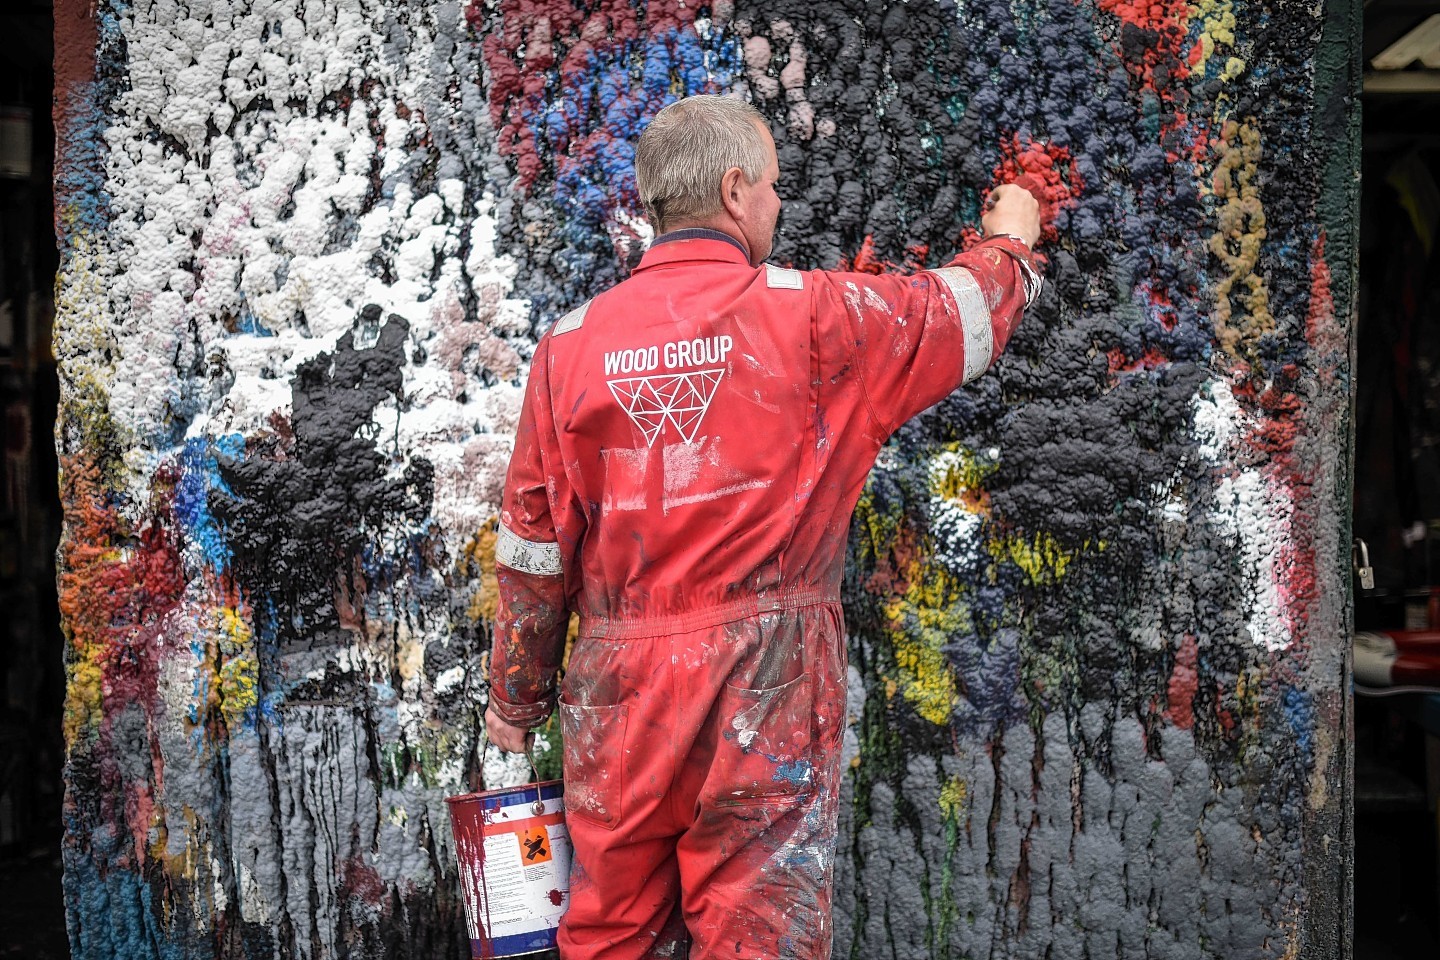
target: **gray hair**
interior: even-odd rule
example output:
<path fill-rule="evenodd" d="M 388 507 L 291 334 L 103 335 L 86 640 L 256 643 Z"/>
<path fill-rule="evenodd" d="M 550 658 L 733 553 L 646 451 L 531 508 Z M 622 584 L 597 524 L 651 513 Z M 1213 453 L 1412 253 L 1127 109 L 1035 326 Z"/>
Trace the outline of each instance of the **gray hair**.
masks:
<path fill-rule="evenodd" d="M 766 125 L 762 116 L 751 104 L 734 98 L 711 95 L 697 95 L 674 102 L 658 112 L 640 136 L 635 155 L 635 174 L 640 200 L 657 234 L 680 224 L 701 220 L 721 210 L 720 181 L 727 170 L 738 166 L 750 184 L 761 179 L 768 159 L 761 130 Z"/>

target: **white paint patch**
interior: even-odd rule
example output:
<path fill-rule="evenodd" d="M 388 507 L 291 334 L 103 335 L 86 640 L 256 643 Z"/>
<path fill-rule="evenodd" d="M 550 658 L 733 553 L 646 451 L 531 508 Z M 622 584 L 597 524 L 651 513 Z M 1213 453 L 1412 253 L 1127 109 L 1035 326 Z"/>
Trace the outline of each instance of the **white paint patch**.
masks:
<path fill-rule="evenodd" d="M 1260 425 L 1240 408 L 1227 381 L 1217 380 L 1202 384 L 1193 400 L 1195 434 L 1198 454 L 1221 474 L 1215 490 L 1213 505 L 1205 513 L 1204 520 L 1226 545 L 1231 547 L 1241 586 L 1242 602 L 1251 642 L 1272 652 L 1288 649 L 1295 639 L 1295 623 L 1284 602 L 1280 583 L 1287 572 L 1283 568 L 1282 553 L 1294 508 L 1291 492 L 1266 481 L 1261 467 L 1232 468 L 1239 458 L 1239 444 Z M 1161 520 L 1175 525 L 1186 521 L 1186 511 L 1169 497 L 1161 508 Z M 1169 489 L 1179 489 L 1182 481 L 1177 474 Z"/>
<path fill-rule="evenodd" d="M 1250 420 L 1240 408 L 1227 380 L 1212 380 L 1201 385 L 1192 401 L 1195 435 L 1198 441 L 1198 452 L 1210 464 L 1220 464 L 1232 453 L 1230 448 L 1236 437 L 1247 431 L 1251 426 Z"/>
<path fill-rule="evenodd" d="M 432 687 L 436 695 L 441 696 L 447 695 L 464 683 L 467 671 L 465 667 L 457 665 L 443 671 L 437 675 Z"/>
<path fill-rule="evenodd" d="M 982 559 L 983 518 L 953 500 L 935 497 L 929 501 L 927 509 L 929 524 L 935 546 L 935 559 L 953 571 L 975 569 Z"/>
<path fill-rule="evenodd" d="M 394 7 L 374 0 L 312 0 L 299 17 L 213 0 L 136 4 L 122 22 L 132 81 L 114 102 L 107 140 L 111 223 L 103 294 L 117 349 L 111 389 L 111 414 L 143 447 L 163 455 L 172 438 L 262 431 L 272 414 L 289 415 L 289 382 L 299 364 L 334 347 L 369 302 L 411 324 L 407 353 L 428 357 L 405 368 L 406 407 L 384 432 L 394 439 L 396 475 L 415 454 L 457 465 L 437 478 L 435 516 L 456 539 L 495 512 L 500 467 L 482 457 L 478 474 L 460 469 L 471 437 L 509 432 L 488 414 L 486 393 L 514 389 L 525 373 L 519 351 L 528 330 L 528 304 L 508 298 L 515 264 L 496 254 L 492 198 L 474 194 L 459 177 L 441 177 L 430 192 L 416 193 L 404 171 L 424 161 L 415 146 L 431 140 L 434 124 L 475 124 L 442 91 L 465 84 L 432 49 L 438 12 L 459 18 L 459 6 L 410 10 L 407 46 L 395 46 Z M 134 460 L 133 502 L 143 505 L 152 463 Z M 485 363 L 464 370 L 464 344 L 488 344 Z M 466 285 L 481 299 L 479 317 L 460 306 Z M 356 346 L 368 347 L 379 330 L 356 330 Z M 502 386 L 486 388 L 479 379 L 486 369 Z"/>
<path fill-rule="evenodd" d="M 842 736 L 841 755 L 841 771 L 848 771 L 860 755 L 860 743 L 857 728 L 862 715 L 867 694 L 864 680 L 857 667 L 852 664 L 848 667 L 846 697 L 846 721 Z"/>
<path fill-rule="evenodd" d="M 699 502 L 707 502 L 751 490 L 765 487 L 769 485 L 769 481 L 764 479 L 752 479 L 728 485 L 703 492 L 674 498 L 666 497 L 663 502 L 663 509 L 667 512 L 678 507 Z"/>
<path fill-rule="evenodd" d="M 634 449 L 620 448 L 607 448 L 601 451 L 607 466 L 607 471 L 620 474 L 622 478 L 608 485 L 604 495 L 606 510 L 639 511 L 647 508 L 646 490 L 650 449 L 642 447 Z M 616 489 L 628 492 L 626 496 L 616 496 Z"/>
<path fill-rule="evenodd" d="M 976 571 L 983 558 L 982 542 L 984 518 L 956 499 L 939 495 L 938 491 L 947 487 L 950 476 L 965 469 L 965 456 L 961 451 L 946 449 L 933 455 L 927 465 L 928 485 L 932 495 L 927 506 L 928 526 L 932 533 L 936 559 L 953 572 Z M 992 459 L 998 459 L 998 451 L 991 451 Z"/>
<path fill-rule="evenodd" d="M 1252 642 L 1272 652 L 1286 649 L 1293 642 L 1292 627 L 1285 613 L 1278 584 L 1281 529 L 1287 519 L 1274 514 L 1289 511 L 1289 504 L 1276 501 L 1258 470 L 1246 470 L 1222 480 L 1216 489 L 1214 510 L 1210 513 L 1209 520 L 1235 550 L 1235 562 L 1241 574 L 1247 615 L 1246 625 Z"/>
<path fill-rule="evenodd" d="M 664 490 L 667 503 L 674 497 L 679 495 L 693 484 L 700 474 L 703 465 L 708 462 L 713 462 L 713 455 L 707 451 L 707 445 L 699 444 L 667 444 L 663 450 L 664 476 Z"/>

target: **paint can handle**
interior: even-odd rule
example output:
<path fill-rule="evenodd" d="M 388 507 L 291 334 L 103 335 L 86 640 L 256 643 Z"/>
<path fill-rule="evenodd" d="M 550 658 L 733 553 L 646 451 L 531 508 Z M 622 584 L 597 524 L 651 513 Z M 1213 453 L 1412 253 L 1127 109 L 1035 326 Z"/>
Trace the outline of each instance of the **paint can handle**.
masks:
<path fill-rule="evenodd" d="M 532 806 L 532 811 L 536 817 L 544 814 L 544 803 L 541 794 L 540 782 L 538 770 L 533 754 L 532 741 L 527 738 L 525 753 L 532 772 L 532 781 L 535 786 L 535 800 Z"/>
<path fill-rule="evenodd" d="M 535 800 L 531 807 L 535 816 L 541 816 L 544 812 L 544 802 L 542 797 L 538 769 L 534 756 L 531 738 L 527 737 L 524 753 L 532 774 L 532 782 L 535 787 Z M 483 772 L 491 742 L 483 727 L 481 733 L 481 759 L 482 791 L 483 789 Z"/>

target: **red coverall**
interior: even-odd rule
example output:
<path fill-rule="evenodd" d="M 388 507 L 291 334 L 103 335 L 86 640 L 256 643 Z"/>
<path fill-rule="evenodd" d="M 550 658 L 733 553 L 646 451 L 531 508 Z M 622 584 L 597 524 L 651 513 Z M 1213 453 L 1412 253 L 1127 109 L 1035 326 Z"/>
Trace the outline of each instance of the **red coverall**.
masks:
<path fill-rule="evenodd" d="M 580 628 L 559 692 L 567 817 L 574 850 L 571 899 L 558 939 L 565 960 L 676 957 L 708 958 L 824 958 L 830 954 L 830 908 L 847 672 L 840 592 L 848 524 L 873 460 L 897 426 L 987 370 L 1041 282 L 1024 244 L 1002 236 L 986 241 L 943 268 L 902 276 L 752 267 L 736 244 L 708 238 L 657 241 L 630 278 L 562 318 L 537 345 L 505 491 L 497 547 L 499 605 L 491 665 L 490 708 L 515 726 L 538 726 L 554 709 L 569 609 L 578 612 Z"/>

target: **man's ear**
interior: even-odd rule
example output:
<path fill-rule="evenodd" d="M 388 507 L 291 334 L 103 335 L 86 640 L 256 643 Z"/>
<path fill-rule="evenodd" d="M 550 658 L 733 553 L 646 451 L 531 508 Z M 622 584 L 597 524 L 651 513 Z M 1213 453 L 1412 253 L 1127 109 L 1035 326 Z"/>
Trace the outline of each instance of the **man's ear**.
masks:
<path fill-rule="evenodd" d="M 722 203 L 726 212 L 733 219 L 742 221 L 745 217 L 746 210 L 743 187 L 747 185 L 743 171 L 738 167 L 730 167 L 722 177 L 721 184 Z"/>

